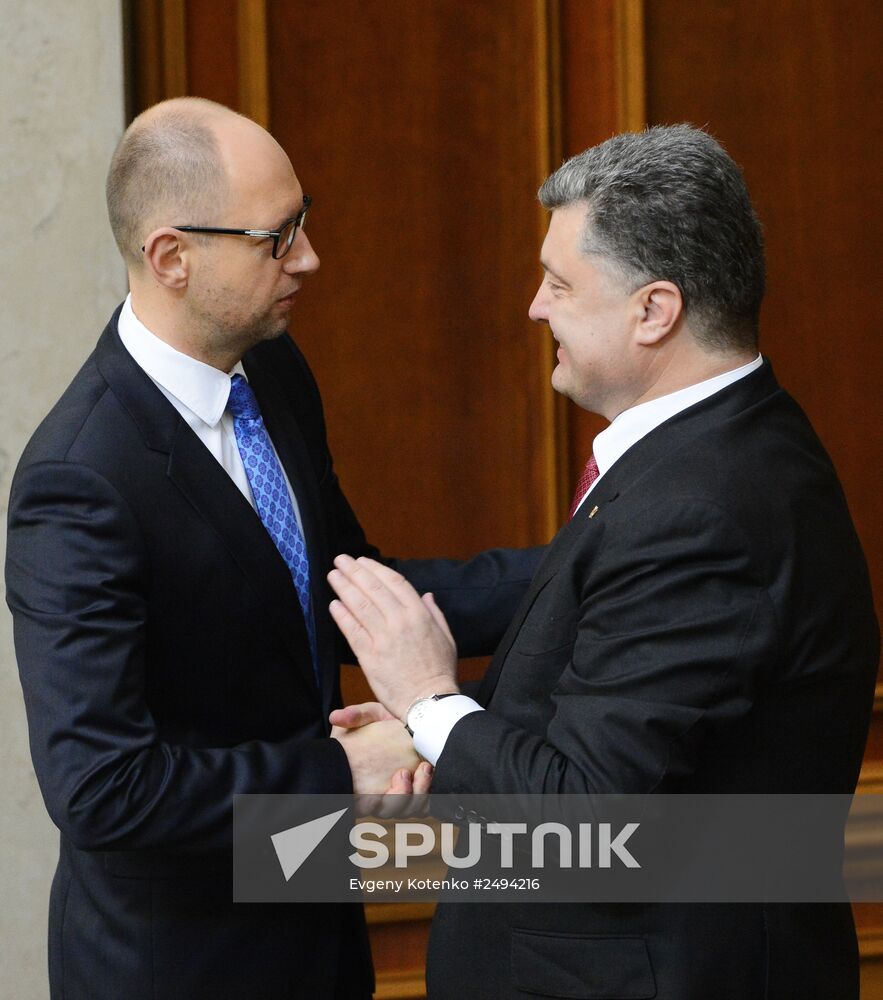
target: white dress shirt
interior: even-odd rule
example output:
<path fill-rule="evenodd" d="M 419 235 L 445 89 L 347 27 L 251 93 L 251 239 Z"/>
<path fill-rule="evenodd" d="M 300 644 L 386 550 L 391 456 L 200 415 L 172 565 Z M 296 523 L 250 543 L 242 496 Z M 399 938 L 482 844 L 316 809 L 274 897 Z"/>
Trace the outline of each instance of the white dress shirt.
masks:
<path fill-rule="evenodd" d="M 175 408 L 230 477 L 251 506 L 255 507 L 253 495 L 236 441 L 232 414 L 225 412 L 231 385 L 231 375 L 238 373 L 247 379 L 241 362 L 237 362 L 230 373 L 225 373 L 177 350 L 151 333 L 134 314 L 129 293 L 124 303 L 118 322 L 119 336 L 126 350 Z M 299 508 L 283 466 L 279 462 L 299 525 L 302 530 Z"/>
<path fill-rule="evenodd" d="M 762 358 L 759 354 L 753 361 L 720 375 L 623 411 L 593 441 L 593 452 L 600 474 L 579 501 L 581 505 L 607 471 L 635 444 L 658 426 L 678 413 L 718 392 L 757 369 L 762 365 Z M 414 726 L 413 741 L 419 754 L 434 765 L 440 757 L 449 734 L 459 720 L 466 715 L 483 709 L 476 701 L 466 695 L 457 695 L 430 703 L 422 717 Z"/>

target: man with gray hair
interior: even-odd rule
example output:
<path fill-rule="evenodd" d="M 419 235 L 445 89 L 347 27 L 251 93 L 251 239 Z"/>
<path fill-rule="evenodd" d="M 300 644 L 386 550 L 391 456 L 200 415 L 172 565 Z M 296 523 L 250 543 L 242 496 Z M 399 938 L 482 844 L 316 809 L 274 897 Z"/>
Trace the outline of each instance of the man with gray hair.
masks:
<path fill-rule="evenodd" d="M 283 149 L 257 124 L 212 102 L 189 98 L 157 104 L 133 121 L 114 154 L 106 184 L 110 223 L 128 270 L 130 291 L 74 380 L 30 441 L 16 472 L 9 507 L 7 582 L 34 764 L 48 811 L 60 830 L 60 856 L 50 900 L 49 955 L 51 996 L 60 1000 L 264 1000 L 369 998 L 374 986 L 362 907 L 232 904 L 232 810 L 236 794 L 419 791 L 429 779 L 401 725 L 370 708 L 361 715 L 375 724 L 332 732 L 328 713 L 340 703 L 338 637 L 328 613 L 330 556 L 341 550 L 375 556 L 338 483 L 328 447 L 319 393 L 305 359 L 285 331 L 302 284 L 320 265 L 303 226 L 310 203 Z M 504 629 L 536 563 L 536 553 L 495 551 L 468 562 L 411 561 L 401 566 L 418 587 L 442 592 L 465 656 L 491 650 Z"/>
<path fill-rule="evenodd" d="M 457 693 L 454 658 L 440 619 L 395 572 L 368 559 L 339 557 L 329 578 L 339 598 L 331 609 L 383 705 L 409 724 L 417 751 L 434 765 L 434 793 L 852 793 L 856 784 L 872 707 L 879 643 L 866 566 L 835 471 L 802 410 L 780 386 L 756 345 L 765 274 L 761 230 L 738 167 L 708 133 L 683 125 L 617 136 L 569 160 L 541 186 L 540 201 L 552 213 L 540 260 L 545 274 L 530 309 L 530 318 L 549 327 L 559 347 L 551 384 L 579 405 L 611 421 L 595 440 L 566 523 L 553 541 L 487 672 L 476 700 Z M 492 1000 L 517 996 L 681 1000 L 857 1000 L 858 968 L 854 925 L 848 904 L 516 904 L 441 904 L 431 935 L 427 978 L 431 1000 Z"/>

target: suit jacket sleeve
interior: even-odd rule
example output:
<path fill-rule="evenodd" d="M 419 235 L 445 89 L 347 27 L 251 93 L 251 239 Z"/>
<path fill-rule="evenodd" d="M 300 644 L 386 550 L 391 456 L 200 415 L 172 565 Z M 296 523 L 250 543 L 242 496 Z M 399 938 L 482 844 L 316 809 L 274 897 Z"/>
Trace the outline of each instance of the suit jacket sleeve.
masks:
<path fill-rule="evenodd" d="M 427 559 L 391 560 L 390 564 L 405 576 L 420 593 L 432 592 L 445 616 L 456 642 L 459 657 L 490 655 L 495 649 L 511 620 L 545 551 L 545 545 L 521 549 L 494 549 L 485 551 L 468 560 Z"/>
<path fill-rule="evenodd" d="M 116 489 L 94 470 L 71 462 L 47 461 L 21 467 L 10 500 L 7 569 L 7 598 L 14 617 L 15 640 L 28 717 L 33 764 L 51 817 L 75 845 L 88 849 L 213 850 L 230 846 L 233 794 L 249 792 L 350 792 L 351 780 L 345 756 L 336 740 L 296 737 L 278 742 L 255 740 L 244 745 L 217 747 L 163 741 L 144 697 L 151 684 L 146 645 L 150 622 L 145 591 L 150 556 L 133 515 Z"/>

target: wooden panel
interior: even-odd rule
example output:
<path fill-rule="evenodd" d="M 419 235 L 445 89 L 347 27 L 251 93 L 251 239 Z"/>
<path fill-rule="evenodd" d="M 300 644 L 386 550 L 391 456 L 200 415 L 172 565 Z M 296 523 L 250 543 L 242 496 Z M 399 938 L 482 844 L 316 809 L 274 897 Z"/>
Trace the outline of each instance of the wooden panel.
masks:
<path fill-rule="evenodd" d="M 420 4 L 399 0 L 377 5 L 345 0 L 335 3 L 268 4 L 270 108 L 274 132 L 290 154 L 304 186 L 316 199 L 309 230 L 323 267 L 304 289 L 293 318 L 293 335 L 309 356 L 321 383 L 340 476 L 373 540 L 397 553 L 465 555 L 491 544 L 526 544 L 546 539 L 549 528 L 547 458 L 555 439 L 545 405 L 550 390 L 540 375 L 551 341 L 526 318 L 538 275 L 536 260 L 542 229 L 535 205 L 543 113 L 536 84 L 543 53 L 538 46 L 538 6 L 485 1 L 468 5 L 451 0 Z"/>
<path fill-rule="evenodd" d="M 506 498 L 519 500 L 515 507 L 508 506 L 509 529 L 477 544 L 510 541 L 525 544 L 550 537 L 564 518 L 574 474 L 568 445 L 568 404 L 553 393 L 548 383 L 554 361 L 551 339 L 536 331 L 532 337 L 521 309 L 529 302 L 539 277 L 536 266 L 531 279 L 524 281 L 525 262 L 535 259 L 547 219 L 537 205 L 534 230 L 524 219 L 504 220 L 486 244 L 484 274 L 494 273 L 487 279 L 477 269 L 472 284 L 476 290 L 481 282 L 503 273 L 509 281 L 505 291 L 494 285 L 494 300 L 472 307 L 485 339 L 481 347 L 488 370 L 474 369 L 471 387 L 480 384 L 485 404 L 477 424 L 474 407 L 456 421 L 459 425 L 433 448 L 446 450 L 442 464 L 424 450 L 430 468 L 422 471 L 417 462 L 411 467 L 408 495 L 420 495 L 413 483 L 422 482 L 427 471 L 436 484 L 448 483 L 456 489 L 462 483 L 466 517 L 455 522 L 458 512 L 444 506 L 442 516 L 457 524 L 457 534 L 482 537 L 474 513 L 479 512 L 488 523 L 499 520 L 473 486 L 484 472 L 483 488 L 497 482 L 518 482 L 520 491 Z M 265 0 L 145 0 L 144 3 L 127 5 L 133 67 L 130 106 L 130 117 L 155 101 L 185 90 L 240 109 L 266 124 L 270 120 L 267 84 L 270 41 Z M 496 116 L 506 127 L 497 128 L 491 151 L 499 159 L 510 148 L 519 154 L 506 165 L 504 180 L 510 185 L 515 177 L 522 198 L 531 204 L 537 184 L 560 160 L 560 90 L 558 78 L 558 0 L 535 0 L 524 4 L 518 24 L 507 24 L 508 7 L 502 0 L 488 0 L 476 14 L 485 34 L 473 40 L 472 59 L 478 76 L 487 84 L 484 106 L 468 109 L 483 140 L 488 138 L 486 114 L 495 99 L 503 103 L 504 117 Z M 283 86 L 289 82 L 285 73 L 296 63 L 308 82 L 319 80 L 313 88 L 317 93 L 324 85 L 322 72 L 307 71 L 311 59 L 322 59 L 321 45 L 311 47 L 300 18 L 317 12 L 309 3 L 280 10 L 275 4 L 271 14 L 283 20 L 281 35 L 273 35 L 272 53 L 283 76 Z M 458 346 L 453 353 L 438 340 L 439 324 L 445 318 L 430 309 L 437 342 L 431 360 L 434 364 L 442 354 L 456 354 L 442 359 L 447 370 L 439 388 L 446 390 L 451 382 L 458 382 L 454 394 L 444 391 L 429 402 L 427 389 L 434 392 L 435 386 L 414 386 L 414 393 L 432 421 L 434 408 L 442 401 L 446 417 L 455 416 L 457 392 L 463 397 L 462 379 L 457 376 L 460 359 L 471 365 L 477 350 L 473 345 Z M 446 10 L 415 9 L 401 0 L 401 10 L 387 8 L 367 11 L 366 17 L 381 34 L 407 11 L 415 37 L 422 33 L 424 19 L 450 35 L 438 38 L 440 45 L 457 44 L 463 34 L 455 3 L 450 0 Z M 421 116 L 426 127 L 442 124 L 456 133 L 459 148 L 452 148 L 450 156 L 461 162 L 472 137 L 459 131 L 463 120 L 456 101 L 444 106 L 445 89 L 452 90 L 461 104 L 469 104 L 461 80 L 444 81 L 447 68 L 436 62 L 434 71 L 439 79 L 426 85 L 439 103 L 439 120 Z M 339 7 L 310 22 L 314 42 L 332 46 L 339 26 L 350 17 Z M 520 39 L 520 48 L 512 49 L 508 64 L 489 76 L 483 69 L 485 42 L 500 52 L 515 32 Z M 502 440 L 512 454 L 513 420 L 509 418 L 513 398 L 523 404 L 512 414 L 522 454 L 517 462 L 502 465 L 484 461 Z M 391 53 L 376 52 L 377 45 L 365 34 L 354 42 L 354 56 L 366 45 L 387 69 L 386 90 L 397 85 Z M 522 116 L 508 122 L 507 72 L 512 78 L 517 70 L 521 91 L 514 96 L 531 95 L 527 103 L 519 100 Z M 480 444 L 459 482 L 444 475 L 451 467 L 463 467 L 461 445 Z M 453 544 L 446 541 L 451 532 L 440 521 L 437 536 L 446 552 L 474 551 L 477 543 Z M 442 189 L 449 173 L 447 162 L 431 162 L 421 172 L 436 172 L 436 192 L 442 204 Z M 521 263 L 520 273 L 508 272 L 506 258 L 491 260 L 495 239 Z M 509 201 L 505 184 L 499 192 L 492 191 L 493 174 L 481 175 L 495 212 L 502 198 Z M 615 7 L 637 11 L 641 0 L 609 0 L 604 8 L 609 17 L 616 14 Z M 414 434 L 421 442 L 432 436 L 425 417 L 415 425 Z M 330 82 L 339 88 L 347 55 L 340 59 Z M 487 318 L 508 335 L 487 340 Z M 509 344 L 518 336 L 517 357 L 501 357 Z M 489 441 L 483 432 L 488 419 L 495 424 L 495 440 Z M 467 332 L 466 313 L 458 327 L 448 320 L 448 331 Z M 293 101 L 290 93 L 282 89 L 277 95 L 284 109 Z M 340 314 L 361 297 L 355 291 L 341 304 Z M 517 278 L 520 292 L 500 302 Z M 375 498 L 374 506 L 389 510 L 387 498 Z M 424 549 L 439 551 L 434 539 L 428 538 Z M 354 102 L 361 127 L 370 127 Z M 398 399 L 401 383 L 395 386 L 392 397 L 384 393 L 386 399 Z M 355 443 L 361 435 L 344 432 L 343 437 Z M 380 310 L 383 288 L 373 291 Z M 407 551 L 396 544 L 397 530 L 389 535 L 398 551 Z M 498 378 L 497 364 L 506 369 L 503 382 Z M 388 171 L 381 166 L 377 176 L 386 181 Z M 413 72 L 422 72 L 412 57 L 409 63 Z M 421 203 L 424 224 L 433 225 Z M 313 130 L 323 132 L 327 115 Z M 351 463 L 345 455 L 341 463 L 345 471 Z M 582 445 L 575 452 L 583 465 Z M 296 51 L 303 41 L 307 47 L 303 53 Z M 401 331 L 414 319 L 398 324 Z M 462 310 L 456 301 L 450 312 Z M 349 192 L 345 177 L 339 184 Z M 374 100 L 383 99 L 383 86 Z M 472 433 L 459 433 L 468 424 Z M 518 329 L 510 331 L 512 316 Z M 409 100 L 413 107 L 420 93 Z M 375 467 L 368 459 L 362 465 Z M 522 238 L 526 229 L 531 239 Z M 462 270 L 462 260 L 454 266 Z"/>
<path fill-rule="evenodd" d="M 565 156 L 571 156 L 615 133 L 619 126 L 619 98 L 615 51 L 618 27 L 615 0 L 601 0 L 589 6 L 579 0 L 561 0 L 561 71 L 562 87 L 561 100 L 562 132 Z"/>
<path fill-rule="evenodd" d="M 854 904 L 853 908 L 859 936 L 859 944 L 862 961 L 862 979 L 861 992 L 862 1000 L 883 1000 L 883 902 Z M 865 762 L 860 776 L 858 789 L 859 793 L 880 794 L 883 790 L 883 684 L 878 684 Z"/>
<path fill-rule="evenodd" d="M 128 84 L 132 92 L 127 97 L 126 105 L 132 117 L 145 108 L 161 100 L 188 93 L 186 38 L 186 18 L 184 0 L 128 0 L 124 8 L 124 19 L 129 37 L 130 66 L 127 71 Z"/>
<path fill-rule="evenodd" d="M 617 82 L 616 105 L 618 117 L 618 131 L 634 131 L 643 129 L 646 123 L 646 78 L 643 0 L 616 0 L 615 7 L 616 18 L 613 51 L 616 62 L 616 78 Z"/>
<path fill-rule="evenodd" d="M 861 1000 L 883 1000 L 883 904 L 879 903 L 854 904 L 861 960 Z"/>
<path fill-rule="evenodd" d="M 414 990 L 415 983 L 419 982 L 419 988 L 426 989 L 423 982 L 426 950 L 429 931 L 429 919 L 416 919 L 406 918 L 396 922 L 370 923 L 371 949 L 378 981 L 378 995 L 381 995 L 380 980 L 386 979 L 390 988 L 387 992 L 393 995 L 399 995 L 392 990 L 389 980 L 395 979 L 394 972 L 402 973 L 408 990 Z M 402 981 L 395 984 L 401 989 Z M 376 910 L 381 908 L 380 904 L 375 904 Z"/>
<path fill-rule="evenodd" d="M 648 0 L 646 5 L 648 114 L 652 123 L 688 121 L 708 127 L 742 166 L 765 230 L 768 261 L 768 293 L 762 313 L 762 344 L 780 379 L 805 408 L 838 469 L 870 563 L 878 601 L 883 593 L 883 505 L 879 483 L 883 454 L 880 404 L 883 375 L 878 316 L 873 303 L 883 238 L 883 204 L 870 193 L 878 187 L 881 156 L 880 40 L 883 35 L 883 7 L 875 0 L 851 0 L 843 5 L 824 0 L 782 0 L 774 4 L 735 0 L 687 4 L 672 0 Z"/>
<path fill-rule="evenodd" d="M 238 6 L 237 0 L 187 0 L 187 52 L 190 95 L 209 98 L 239 111 L 238 36 L 237 28 Z"/>
<path fill-rule="evenodd" d="M 267 64 L 267 29 L 265 0 L 238 0 L 237 34 L 238 40 L 238 64 L 239 68 L 238 107 L 240 111 L 265 128 L 270 128 Z"/>

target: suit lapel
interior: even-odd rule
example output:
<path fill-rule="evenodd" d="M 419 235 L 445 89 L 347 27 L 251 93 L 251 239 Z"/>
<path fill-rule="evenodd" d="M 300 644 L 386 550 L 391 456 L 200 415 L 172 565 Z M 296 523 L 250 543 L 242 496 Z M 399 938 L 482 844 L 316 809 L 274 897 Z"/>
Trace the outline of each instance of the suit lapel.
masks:
<path fill-rule="evenodd" d="M 168 454 L 167 475 L 218 536 L 242 572 L 248 584 L 262 596 L 258 604 L 266 611 L 269 623 L 280 635 L 288 652 L 315 691 L 315 682 L 305 624 L 289 570 L 257 514 L 229 477 L 172 405 L 125 350 L 116 331 L 117 311 L 100 339 L 96 352 L 96 362 L 106 381 L 139 428 L 148 448 Z"/>
<path fill-rule="evenodd" d="M 218 534 L 250 585 L 261 595 L 260 604 L 281 636 L 290 654 L 307 680 L 315 686 L 306 628 L 289 570 L 256 512 L 233 483 L 225 471 L 203 445 L 195 434 L 182 419 L 169 456 L 167 475 Z"/>
<path fill-rule="evenodd" d="M 482 680 L 477 699 L 484 707 L 488 704 L 498 683 L 503 664 L 537 596 L 543 588 L 556 574 L 585 532 L 593 530 L 595 526 L 589 515 L 593 505 L 587 500 L 572 518 L 559 531 L 550 543 L 545 556 L 536 571 L 530 585 L 500 643 Z"/>

